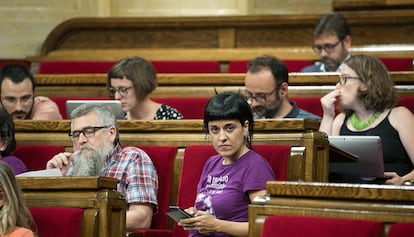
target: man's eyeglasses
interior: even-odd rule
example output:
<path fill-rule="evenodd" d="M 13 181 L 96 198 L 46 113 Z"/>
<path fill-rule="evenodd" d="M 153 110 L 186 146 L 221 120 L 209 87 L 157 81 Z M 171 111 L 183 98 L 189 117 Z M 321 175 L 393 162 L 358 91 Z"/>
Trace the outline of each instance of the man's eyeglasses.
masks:
<path fill-rule="evenodd" d="M 338 82 L 341 86 L 346 84 L 346 82 L 350 79 L 361 79 L 358 77 L 354 77 L 347 75 L 339 75 L 339 79 Z"/>
<path fill-rule="evenodd" d="M 114 97 L 116 92 L 117 92 L 121 95 L 119 96 L 126 96 L 128 94 L 128 90 L 132 88 L 133 87 L 120 87 L 116 89 L 112 87 L 111 86 L 108 90 L 108 93 L 111 98 L 113 98 Z"/>
<path fill-rule="evenodd" d="M 267 97 L 274 93 L 277 89 L 279 87 L 275 87 L 271 92 L 265 93 L 259 93 L 255 95 L 254 95 L 250 92 L 246 90 L 245 90 L 243 95 L 249 104 L 251 104 L 252 100 L 255 99 L 258 103 L 262 104 L 266 103 Z"/>
<path fill-rule="evenodd" d="M 79 140 L 80 135 L 83 134 L 86 138 L 93 137 L 95 134 L 95 132 L 103 128 L 107 128 L 111 126 L 89 126 L 91 127 L 86 127 L 81 130 L 77 130 L 69 132 L 68 134 L 72 141 L 76 141 Z"/>
<path fill-rule="evenodd" d="M 328 53 L 333 52 L 335 48 L 342 40 L 338 40 L 336 43 L 332 44 L 317 45 L 313 45 L 312 48 L 315 51 L 313 52 L 319 53 L 323 50 Z"/>

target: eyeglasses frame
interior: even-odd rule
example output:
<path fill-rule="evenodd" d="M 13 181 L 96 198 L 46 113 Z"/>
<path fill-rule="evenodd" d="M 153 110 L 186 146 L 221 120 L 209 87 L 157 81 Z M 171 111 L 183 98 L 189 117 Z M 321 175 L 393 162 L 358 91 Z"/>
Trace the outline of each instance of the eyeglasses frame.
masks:
<path fill-rule="evenodd" d="M 321 51 L 323 50 L 328 53 L 333 52 L 338 45 L 339 43 L 343 41 L 343 39 L 339 39 L 336 43 L 332 44 L 317 45 L 313 45 L 312 48 L 314 52 L 319 54 L 319 53 L 323 52 Z"/>
<path fill-rule="evenodd" d="M 129 87 L 119 87 L 116 89 L 112 87 L 109 87 L 108 92 L 109 97 L 114 97 L 116 92 L 118 92 L 120 96 L 125 97 L 123 96 L 127 96 L 130 89 L 134 87 L 131 86 Z"/>
<path fill-rule="evenodd" d="M 68 135 L 72 141 L 78 141 L 80 137 L 80 136 L 82 133 L 84 137 L 89 138 L 95 136 L 95 133 L 99 130 L 105 128 L 109 128 L 110 126 L 108 125 L 106 126 L 90 126 L 82 128 L 82 130 L 69 131 L 68 134 Z M 86 135 L 86 129 L 93 129 L 93 133 L 89 135 Z M 80 133 L 76 136 L 74 136 L 74 132 L 75 133 L 78 132 Z"/>
<path fill-rule="evenodd" d="M 249 104 L 251 104 L 252 99 L 255 99 L 258 103 L 262 104 L 266 103 L 267 99 L 267 97 L 273 94 L 280 86 L 281 85 L 277 85 L 271 92 L 265 93 L 261 93 L 259 94 L 263 94 L 258 97 L 263 99 L 262 103 L 261 100 L 260 102 L 257 95 L 254 95 L 250 92 L 246 90 L 244 91 L 243 95 L 248 103 Z M 245 95 L 248 93 L 251 95 L 249 96 Z"/>

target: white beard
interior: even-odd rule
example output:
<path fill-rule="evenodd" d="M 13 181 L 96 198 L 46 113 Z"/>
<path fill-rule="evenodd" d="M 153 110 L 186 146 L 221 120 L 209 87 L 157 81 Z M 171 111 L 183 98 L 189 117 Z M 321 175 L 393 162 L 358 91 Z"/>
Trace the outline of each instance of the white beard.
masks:
<path fill-rule="evenodd" d="M 73 163 L 74 161 L 73 172 L 72 176 L 100 176 L 105 168 L 105 161 L 109 153 L 113 148 L 113 144 L 106 144 L 100 149 L 96 149 L 91 147 L 87 145 L 77 151 L 73 153 L 74 158 Z"/>

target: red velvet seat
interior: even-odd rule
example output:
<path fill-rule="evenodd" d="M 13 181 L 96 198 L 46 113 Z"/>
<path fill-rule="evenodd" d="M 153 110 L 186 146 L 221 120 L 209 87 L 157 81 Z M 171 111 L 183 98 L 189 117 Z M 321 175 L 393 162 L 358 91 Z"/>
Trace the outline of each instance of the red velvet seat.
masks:
<path fill-rule="evenodd" d="M 193 145 L 185 147 L 183 162 L 181 171 L 179 187 L 177 201 L 177 205 L 183 208 L 187 208 L 194 205 L 196 194 L 197 185 L 204 165 L 208 158 L 217 153 L 211 145 Z M 272 145 L 254 145 L 254 150 L 268 160 L 273 169 L 277 180 L 285 180 L 286 176 L 287 163 L 290 156 L 290 146 Z M 173 237 L 183 237 L 188 235 L 188 232 L 183 230 L 183 228 L 175 224 L 173 228 Z"/>
<path fill-rule="evenodd" d="M 11 64 L 18 64 L 22 65 L 28 69 L 30 68 L 30 62 L 26 60 L 12 59 L 0 59 L 0 69 L 1 69 L 5 66 Z"/>
<path fill-rule="evenodd" d="M 323 116 L 323 111 L 322 106 L 320 101 L 320 97 L 295 97 L 293 98 L 288 98 L 291 100 L 295 101 L 298 107 L 302 109 L 312 113 L 321 117 Z"/>
<path fill-rule="evenodd" d="M 404 97 L 400 97 L 398 100 L 399 105 L 407 107 L 412 112 L 414 113 L 414 96 L 402 96 Z"/>
<path fill-rule="evenodd" d="M 154 101 L 165 104 L 177 109 L 180 113 L 181 112 L 184 117 L 184 119 L 202 119 L 204 115 L 204 110 L 207 103 L 210 98 L 206 97 L 196 97 L 186 98 L 182 97 L 174 98 L 170 98 L 164 97 L 166 98 L 153 98 Z"/>
<path fill-rule="evenodd" d="M 380 58 L 380 59 L 384 64 L 388 70 L 389 71 L 411 71 L 414 69 L 413 66 L 413 58 Z"/>
<path fill-rule="evenodd" d="M 39 74 L 72 74 L 95 73 L 102 73 L 106 74 L 110 70 L 112 66 L 116 64 L 116 61 L 45 61 L 39 64 Z M 151 63 L 154 67 L 157 73 L 220 73 L 220 67 L 219 62 L 215 61 L 151 61 Z"/>
<path fill-rule="evenodd" d="M 305 236 L 314 237 L 350 237 L 348 236 L 357 237 L 381 237 L 383 232 L 383 222 L 355 219 L 333 218 L 302 216 L 297 216 L 275 215 L 276 216 L 271 216 L 265 219 L 262 229 L 261 237 L 301 237 Z"/>
<path fill-rule="evenodd" d="M 13 153 L 13 155 L 21 159 L 26 166 L 29 171 L 46 169 L 46 165 L 49 160 L 55 155 L 59 153 L 64 151 L 64 146 L 54 145 L 17 145 L 16 149 Z"/>
<path fill-rule="evenodd" d="M 283 60 L 283 61 L 286 66 L 288 70 L 288 72 L 300 72 L 301 69 L 314 63 L 314 61 L 312 60 L 296 59 L 298 60 Z M 229 62 L 228 68 L 228 72 L 231 73 L 246 73 L 248 68 L 248 63 L 247 59 L 242 61 L 233 61 Z"/>
<path fill-rule="evenodd" d="M 387 237 L 413 237 L 414 235 L 414 222 L 399 222 L 401 223 L 396 223 L 391 225 L 388 232 Z"/>
<path fill-rule="evenodd" d="M 39 68 L 39 74 L 73 74 L 94 73 L 107 73 L 109 70 L 116 62 L 112 61 L 45 61 L 40 63 Z"/>
<path fill-rule="evenodd" d="M 80 208 L 74 208 L 52 207 L 29 207 L 29 210 L 31 213 L 37 226 L 38 234 L 39 237 L 76 237 L 80 236 L 81 224 L 82 223 L 84 210 Z"/>
<path fill-rule="evenodd" d="M 166 214 L 170 201 L 170 195 L 172 183 L 174 164 L 175 159 L 177 151 L 177 147 L 173 146 L 137 146 L 142 149 L 150 156 L 153 163 L 157 171 L 159 183 L 159 188 L 157 196 L 158 200 L 158 212 L 154 215 L 150 229 L 137 229 L 131 232 L 130 236 L 139 236 L 146 237 L 155 236 L 159 237 L 166 236 L 171 236 L 172 232 L 169 226 L 169 222 L 168 218 Z"/>

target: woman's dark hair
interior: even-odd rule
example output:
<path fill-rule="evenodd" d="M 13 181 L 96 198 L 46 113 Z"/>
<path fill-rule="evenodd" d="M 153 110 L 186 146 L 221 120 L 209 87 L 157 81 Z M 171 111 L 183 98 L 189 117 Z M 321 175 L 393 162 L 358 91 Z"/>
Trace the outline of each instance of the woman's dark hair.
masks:
<path fill-rule="evenodd" d="M 0 107 L 0 140 L 3 141 L 7 141 L 7 148 L 3 151 L 1 151 L 1 155 L 4 156 L 9 156 L 14 151 L 16 147 L 15 132 L 15 128 L 14 123 L 12 118 L 4 109 Z"/>
<path fill-rule="evenodd" d="M 253 117 L 250 106 L 241 94 L 234 92 L 224 92 L 216 95 L 211 98 L 208 102 L 205 108 L 204 117 L 204 129 L 207 134 L 208 132 L 208 124 L 210 121 L 225 120 L 238 120 L 243 127 L 246 120 L 249 124 L 249 132 L 248 137 L 246 141 L 248 147 L 251 148 L 251 139 L 253 135 Z"/>
<path fill-rule="evenodd" d="M 132 81 L 134 88 L 135 94 L 138 100 L 140 100 L 144 98 L 154 91 L 158 85 L 158 83 L 155 69 L 151 63 L 145 59 L 137 56 L 122 59 L 115 64 L 109 71 L 107 75 L 107 91 L 111 86 L 110 82 L 111 78 L 124 78 Z M 110 94 L 110 97 L 114 98 Z"/>

